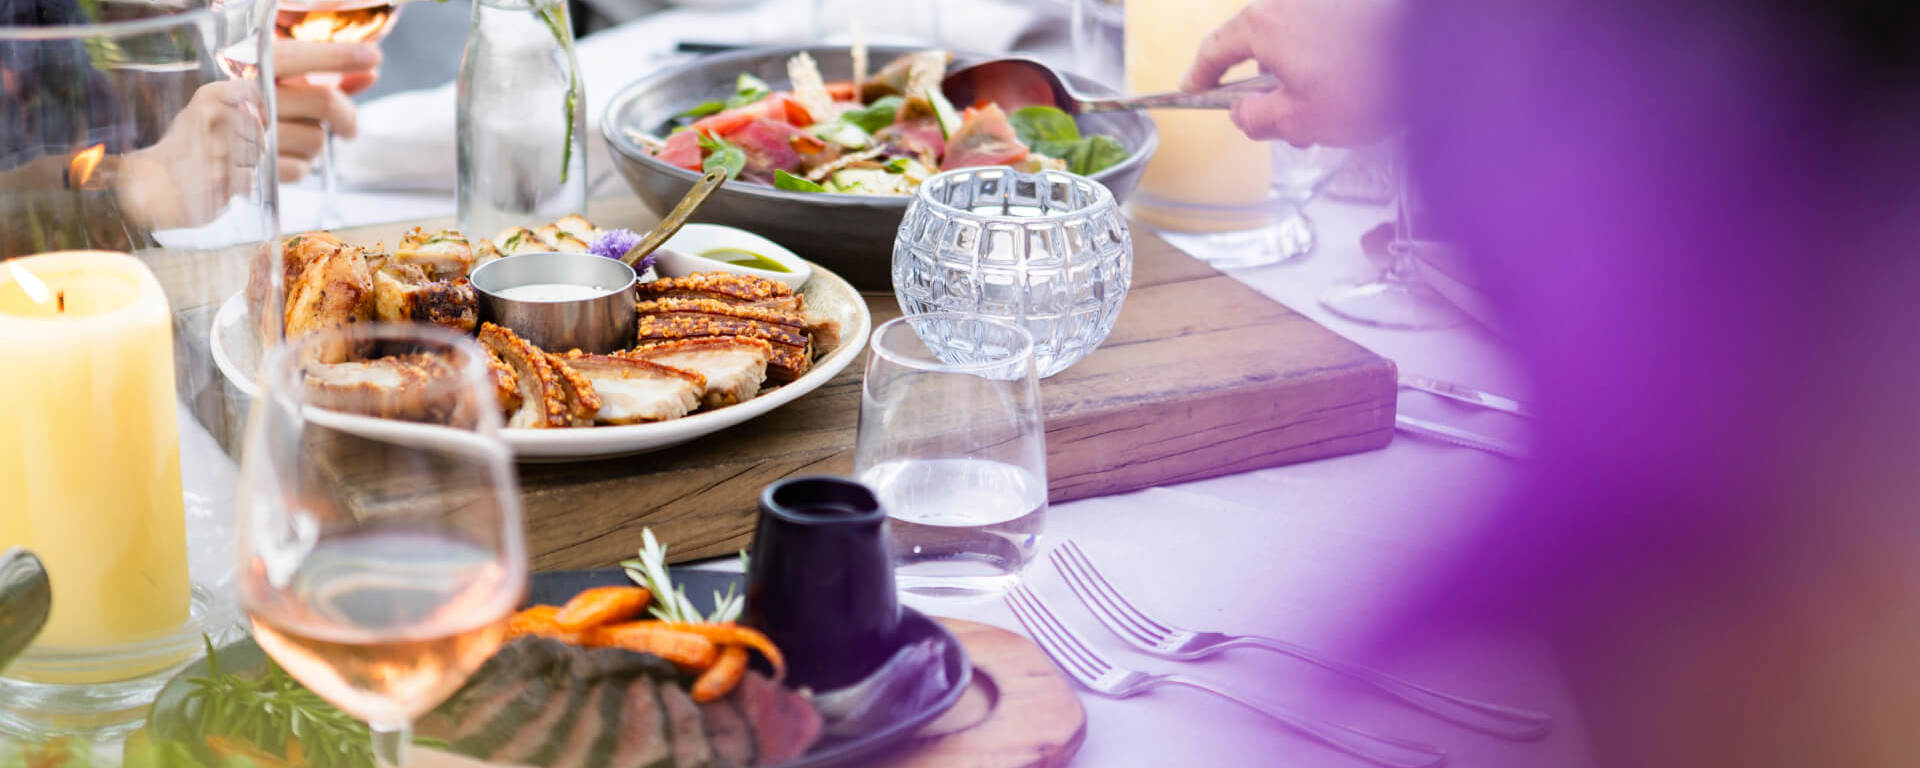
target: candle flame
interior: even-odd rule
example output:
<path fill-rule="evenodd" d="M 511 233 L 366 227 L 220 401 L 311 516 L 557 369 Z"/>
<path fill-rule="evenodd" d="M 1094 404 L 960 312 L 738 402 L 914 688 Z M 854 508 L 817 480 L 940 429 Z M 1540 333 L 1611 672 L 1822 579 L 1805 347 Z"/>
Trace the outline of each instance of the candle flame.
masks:
<path fill-rule="evenodd" d="M 8 262 L 7 265 L 12 278 L 21 288 L 31 301 L 44 305 L 54 301 L 53 293 L 48 286 L 29 270 L 14 262 Z"/>
<path fill-rule="evenodd" d="M 97 144 L 74 155 L 70 163 L 69 172 L 69 185 L 77 188 L 86 182 L 103 159 L 105 151 L 104 144 Z"/>

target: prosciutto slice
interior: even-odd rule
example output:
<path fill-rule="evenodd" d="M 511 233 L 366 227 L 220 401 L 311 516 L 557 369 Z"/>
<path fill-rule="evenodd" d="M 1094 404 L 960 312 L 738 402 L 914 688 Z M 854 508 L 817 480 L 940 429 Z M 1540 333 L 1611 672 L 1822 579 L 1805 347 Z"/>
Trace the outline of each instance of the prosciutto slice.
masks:
<path fill-rule="evenodd" d="M 960 126 L 950 136 L 941 166 L 942 170 L 979 166 L 1009 165 L 1027 159 L 1029 148 L 1020 142 L 1006 115 L 997 105 L 989 104 L 984 106 L 966 109 Z"/>

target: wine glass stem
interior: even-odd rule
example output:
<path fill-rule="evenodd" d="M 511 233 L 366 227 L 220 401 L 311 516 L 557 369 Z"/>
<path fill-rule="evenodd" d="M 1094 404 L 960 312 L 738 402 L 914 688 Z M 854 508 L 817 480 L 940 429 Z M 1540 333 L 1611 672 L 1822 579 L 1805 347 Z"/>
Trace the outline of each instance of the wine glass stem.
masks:
<path fill-rule="evenodd" d="M 411 740 L 411 729 L 408 723 L 392 724 L 370 723 L 373 750 L 376 765 L 394 768 L 404 768 L 406 763 L 405 756 Z"/>
<path fill-rule="evenodd" d="M 322 121 L 323 143 L 319 159 L 321 167 L 321 177 L 323 196 L 319 219 L 320 228 L 328 229 L 343 226 L 344 222 L 338 207 L 337 194 L 337 177 L 335 161 L 336 155 L 334 137 L 330 124 Z"/>

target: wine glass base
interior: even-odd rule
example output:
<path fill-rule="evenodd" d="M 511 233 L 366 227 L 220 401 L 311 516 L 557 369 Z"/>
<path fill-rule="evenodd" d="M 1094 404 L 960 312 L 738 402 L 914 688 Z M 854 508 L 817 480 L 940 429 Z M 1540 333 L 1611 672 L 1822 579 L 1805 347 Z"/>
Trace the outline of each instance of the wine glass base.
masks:
<path fill-rule="evenodd" d="M 1295 208 L 1291 213 L 1265 226 L 1249 229 L 1214 232 L 1187 232 L 1154 228 L 1154 233 L 1189 254 L 1218 269 L 1237 269 L 1267 266 L 1287 262 L 1311 252 L 1317 239 L 1313 221 Z"/>
<path fill-rule="evenodd" d="M 1411 280 L 1397 280 L 1383 275 L 1370 281 L 1349 280 L 1334 284 L 1324 291 L 1319 298 L 1321 304 L 1336 315 L 1348 320 L 1375 327 L 1408 330 L 1426 330 L 1452 327 L 1466 322 L 1466 314 L 1425 283 Z"/>

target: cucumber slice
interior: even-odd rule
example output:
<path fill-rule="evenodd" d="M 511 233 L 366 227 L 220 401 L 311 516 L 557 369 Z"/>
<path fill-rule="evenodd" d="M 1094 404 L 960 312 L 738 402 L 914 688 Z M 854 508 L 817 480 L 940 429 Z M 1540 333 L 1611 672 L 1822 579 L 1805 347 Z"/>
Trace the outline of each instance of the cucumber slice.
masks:
<path fill-rule="evenodd" d="M 951 103 L 938 88 L 930 88 L 927 92 L 928 100 L 933 109 L 936 120 L 942 131 L 944 139 L 950 139 L 952 135 L 959 127 L 961 120 L 960 115 Z"/>

